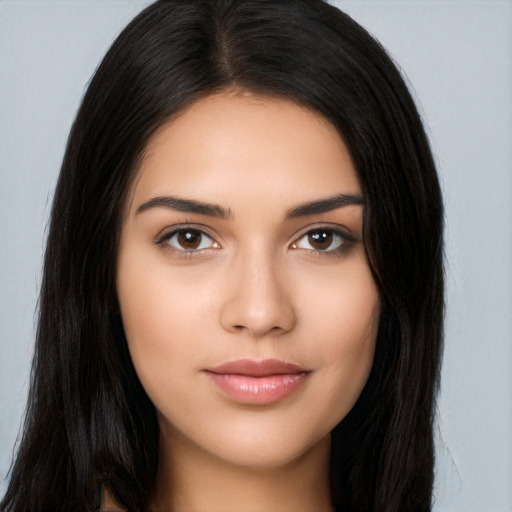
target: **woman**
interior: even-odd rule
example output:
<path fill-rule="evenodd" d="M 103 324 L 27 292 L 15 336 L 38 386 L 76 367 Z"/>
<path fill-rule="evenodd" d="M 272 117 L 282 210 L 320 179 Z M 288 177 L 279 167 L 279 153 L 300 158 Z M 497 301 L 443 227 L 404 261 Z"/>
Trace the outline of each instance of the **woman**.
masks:
<path fill-rule="evenodd" d="M 346 15 L 319 0 L 239 1 L 159 1 L 142 12 L 121 34 L 93 77 L 71 132 L 54 202 L 45 261 L 33 378 L 23 436 L 1 510 L 90 510 L 116 500 L 125 510 L 336 510 L 429 511 L 433 479 L 432 411 L 438 382 L 443 316 L 442 203 L 433 161 L 417 111 L 399 74 L 378 43 Z"/>

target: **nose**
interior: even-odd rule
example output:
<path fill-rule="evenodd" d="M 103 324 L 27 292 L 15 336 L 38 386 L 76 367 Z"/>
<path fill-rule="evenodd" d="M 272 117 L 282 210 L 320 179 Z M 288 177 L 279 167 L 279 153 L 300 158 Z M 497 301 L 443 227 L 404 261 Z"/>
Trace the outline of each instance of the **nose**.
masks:
<path fill-rule="evenodd" d="M 281 271 L 274 258 L 258 254 L 254 254 L 248 257 L 242 257 L 235 261 L 229 270 L 230 276 L 229 283 L 223 294 L 225 298 L 220 313 L 220 321 L 224 329 L 233 332 L 244 332 L 255 338 L 284 334 L 292 330 L 296 323 L 296 313 L 291 300 L 291 292 L 286 273 Z"/>

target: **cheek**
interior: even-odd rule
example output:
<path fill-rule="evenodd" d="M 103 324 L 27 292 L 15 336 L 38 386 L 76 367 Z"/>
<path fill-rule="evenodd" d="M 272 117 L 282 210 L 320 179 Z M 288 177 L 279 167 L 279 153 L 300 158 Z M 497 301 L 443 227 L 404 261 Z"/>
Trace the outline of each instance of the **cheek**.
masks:
<path fill-rule="evenodd" d="M 140 380 L 150 397 L 155 392 L 170 383 L 172 378 L 185 368 L 184 362 L 193 360 L 198 350 L 190 342 L 191 334 L 201 328 L 194 316 L 197 308 L 202 306 L 198 303 L 200 298 L 188 287 L 176 282 L 176 275 L 165 276 L 165 268 L 153 261 L 145 254 L 134 249 L 120 254 L 118 269 L 118 296 L 124 329 L 131 357 Z"/>
<path fill-rule="evenodd" d="M 332 321 L 326 321 L 324 328 L 326 332 L 325 339 L 329 341 L 326 347 L 326 352 L 331 359 L 338 362 L 341 368 L 346 365 L 353 359 L 366 358 L 372 359 L 379 322 L 380 314 L 380 304 L 376 290 L 374 290 L 373 283 L 368 283 L 368 287 L 363 285 L 354 289 L 349 293 L 343 294 L 325 306 Z"/>
<path fill-rule="evenodd" d="M 380 299 L 373 279 L 365 261 L 360 259 L 349 262 L 335 278 L 331 274 L 330 279 L 317 280 L 314 286 L 317 291 L 315 299 L 311 301 L 304 313 L 309 319 L 310 335 L 316 342 L 309 347 L 311 357 L 319 359 L 325 370 L 324 377 L 325 389 L 331 393 L 332 406 L 338 409 L 339 421 L 347 413 L 356 401 L 366 382 L 372 367 L 380 316 Z M 323 293 L 318 292 L 318 284 L 323 284 Z"/>
<path fill-rule="evenodd" d="M 361 254 L 356 253 L 335 271 L 329 268 L 324 272 L 317 272 L 313 279 L 303 279 L 300 295 L 305 298 L 301 301 L 303 305 L 301 315 L 308 318 L 307 322 L 316 332 L 321 333 L 320 340 L 332 340 L 332 350 L 340 349 L 356 350 L 367 341 L 371 343 L 374 339 L 378 328 L 380 313 L 380 301 L 378 291 L 365 259 Z"/>

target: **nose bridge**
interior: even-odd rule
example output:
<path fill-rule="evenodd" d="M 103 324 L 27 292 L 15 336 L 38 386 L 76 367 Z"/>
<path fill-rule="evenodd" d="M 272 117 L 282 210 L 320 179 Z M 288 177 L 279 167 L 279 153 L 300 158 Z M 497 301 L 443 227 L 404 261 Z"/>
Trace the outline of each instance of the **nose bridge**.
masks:
<path fill-rule="evenodd" d="M 221 320 L 225 328 L 231 331 L 247 331 L 257 338 L 270 333 L 274 334 L 287 332 L 292 329 L 295 324 L 295 313 L 289 291 L 289 285 L 280 255 L 262 243 L 254 243 L 248 250 L 240 251 L 232 262 L 230 288 L 221 315 Z"/>

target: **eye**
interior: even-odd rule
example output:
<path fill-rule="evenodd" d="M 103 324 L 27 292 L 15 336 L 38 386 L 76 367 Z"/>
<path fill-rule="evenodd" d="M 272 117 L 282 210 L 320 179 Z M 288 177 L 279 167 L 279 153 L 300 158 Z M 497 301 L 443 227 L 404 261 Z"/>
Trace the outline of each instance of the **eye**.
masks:
<path fill-rule="evenodd" d="M 319 228 L 317 229 L 311 230 L 298 239 L 292 246 L 293 249 L 304 249 L 330 253 L 342 251 L 349 248 L 355 241 L 354 237 L 344 232 L 326 228 Z"/>
<path fill-rule="evenodd" d="M 218 248 L 219 244 L 212 239 L 209 235 L 200 230 L 191 228 L 184 228 L 174 231 L 163 236 L 157 243 L 166 244 L 172 247 L 173 249 L 181 251 L 194 251 L 212 248 Z"/>

